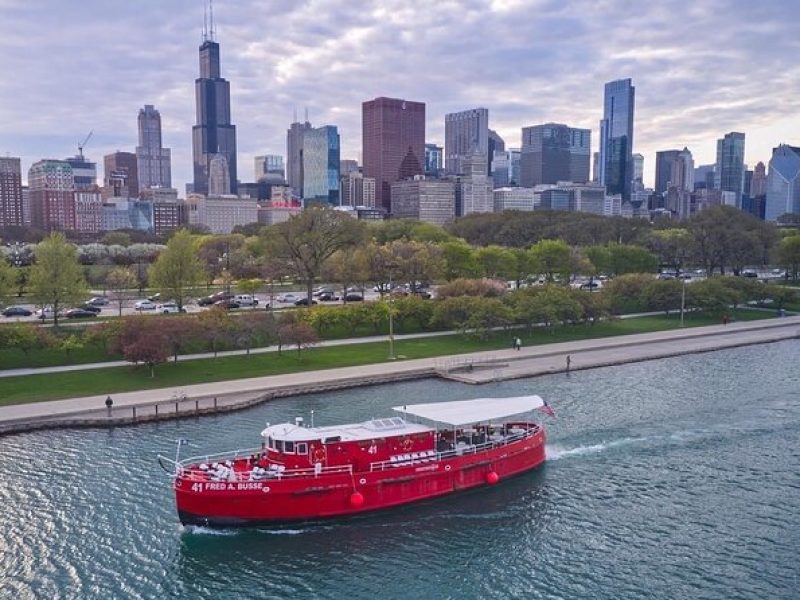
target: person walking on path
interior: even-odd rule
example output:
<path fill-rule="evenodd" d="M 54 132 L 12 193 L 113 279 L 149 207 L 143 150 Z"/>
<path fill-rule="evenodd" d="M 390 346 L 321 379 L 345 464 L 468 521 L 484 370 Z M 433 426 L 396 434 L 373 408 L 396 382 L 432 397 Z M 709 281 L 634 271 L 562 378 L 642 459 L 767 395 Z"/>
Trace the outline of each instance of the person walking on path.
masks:
<path fill-rule="evenodd" d="M 520 338 L 519 337 L 515 337 L 514 342 L 514 347 L 518 352 L 519 350 L 520 352 L 522 343 Z"/>
<path fill-rule="evenodd" d="M 569 373 L 570 371 L 571 361 L 571 357 L 572 356 L 568 355 L 566 357 L 566 373 Z"/>

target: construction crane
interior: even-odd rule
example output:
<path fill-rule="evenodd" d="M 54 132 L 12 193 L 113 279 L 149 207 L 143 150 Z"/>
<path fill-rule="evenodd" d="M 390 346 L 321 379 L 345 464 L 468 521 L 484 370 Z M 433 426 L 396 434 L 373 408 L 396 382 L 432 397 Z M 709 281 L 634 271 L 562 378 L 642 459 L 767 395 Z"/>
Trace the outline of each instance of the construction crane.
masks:
<path fill-rule="evenodd" d="M 93 135 L 93 130 L 92 132 L 91 130 L 81 144 L 80 142 L 78 146 L 79 154 L 80 158 L 83 159 L 83 149 Z"/>

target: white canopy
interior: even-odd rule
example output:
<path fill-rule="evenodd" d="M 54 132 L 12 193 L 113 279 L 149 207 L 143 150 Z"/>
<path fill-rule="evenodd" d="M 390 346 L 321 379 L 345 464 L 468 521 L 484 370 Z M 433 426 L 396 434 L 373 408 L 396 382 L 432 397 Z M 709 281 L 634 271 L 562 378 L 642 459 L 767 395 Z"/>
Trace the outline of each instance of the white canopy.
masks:
<path fill-rule="evenodd" d="M 393 410 L 405 414 L 414 415 L 429 420 L 454 426 L 464 425 L 498 419 L 535 410 L 544 406 L 544 400 L 536 395 L 516 397 L 490 398 L 447 402 L 416 404 L 404 406 L 394 406 Z"/>

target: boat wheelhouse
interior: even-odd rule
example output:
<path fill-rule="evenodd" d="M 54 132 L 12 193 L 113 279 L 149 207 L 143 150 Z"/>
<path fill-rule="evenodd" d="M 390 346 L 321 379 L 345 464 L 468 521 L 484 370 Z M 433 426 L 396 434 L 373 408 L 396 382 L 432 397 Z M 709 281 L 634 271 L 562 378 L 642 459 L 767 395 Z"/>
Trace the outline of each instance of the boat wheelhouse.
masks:
<path fill-rule="evenodd" d="M 220 526 L 254 525 L 342 516 L 405 504 L 492 483 L 537 467 L 545 460 L 545 431 L 539 423 L 520 416 L 538 410 L 553 412 L 538 395 L 394 406 L 395 416 L 339 426 L 305 427 L 300 418 L 294 423 L 269 424 L 261 433 L 263 441 L 259 448 L 172 461 L 159 456 L 161 463 L 171 462 L 179 519 L 185 524 Z"/>

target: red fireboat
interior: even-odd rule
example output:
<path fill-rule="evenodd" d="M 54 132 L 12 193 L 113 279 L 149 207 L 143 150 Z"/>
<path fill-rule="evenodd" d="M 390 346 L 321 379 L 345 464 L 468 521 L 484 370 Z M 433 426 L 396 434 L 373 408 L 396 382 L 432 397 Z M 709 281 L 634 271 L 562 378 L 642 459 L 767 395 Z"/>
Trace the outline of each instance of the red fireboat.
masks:
<path fill-rule="evenodd" d="M 159 461 L 172 475 L 179 520 L 185 525 L 220 527 L 263 525 L 337 517 L 394 507 L 498 482 L 537 467 L 545 461 L 545 432 L 543 426 L 522 416 L 538 409 L 553 414 L 549 405 L 537 395 L 421 404 L 392 407 L 400 415 L 358 423 L 323 427 L 305 426 L 299 417 L 295 423 L 268 424 L 261 434 L 263 441 L 259 448 L 179 460 L 180 440 L 175 461 L 159 456 Z"/>

